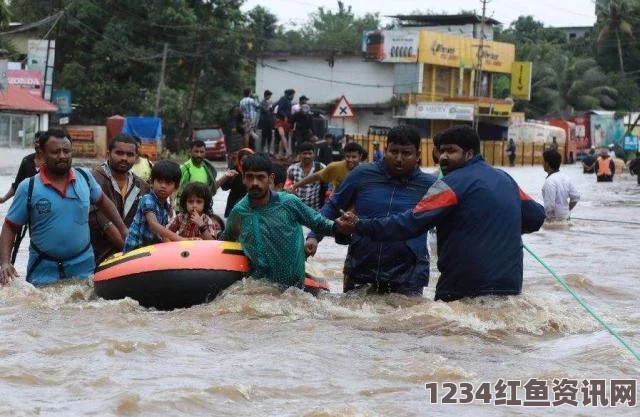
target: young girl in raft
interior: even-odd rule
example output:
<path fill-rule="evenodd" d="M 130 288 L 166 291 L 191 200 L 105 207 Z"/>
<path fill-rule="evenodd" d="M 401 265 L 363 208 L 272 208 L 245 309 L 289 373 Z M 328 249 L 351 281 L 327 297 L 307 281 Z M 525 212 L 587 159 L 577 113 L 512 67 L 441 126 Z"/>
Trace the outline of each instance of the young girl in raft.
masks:
<path fill-rule="evenodd" d="M 192 182 L 186 186 L 180 197 L 179 203 L 181 210 L 168 226 L 168 229 L 183 238 L 192 239 L 214 240 L 224 227 L 220 225 L 219 218 L 212 213 L 212 196 L 210 191 L 206 184 L 196 182 Z"/>

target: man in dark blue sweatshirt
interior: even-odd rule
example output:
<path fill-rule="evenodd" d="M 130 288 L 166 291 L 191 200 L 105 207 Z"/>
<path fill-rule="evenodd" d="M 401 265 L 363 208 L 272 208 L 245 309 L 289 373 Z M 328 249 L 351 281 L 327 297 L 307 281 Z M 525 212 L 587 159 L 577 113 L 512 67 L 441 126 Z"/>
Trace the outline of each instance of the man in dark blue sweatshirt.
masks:
<path fill-rule="evenodd" d="M 544 208 L 524 193 L 509 175 L 486 164 L 479 152 L 480 144 L 478 134 L 469 126 L 454 126 L 437 135 L 440 154 L 439 162 L 445 176 L 433 185 L 422 199 L 412 210 L 386 218 L 359 219 L 355 214 L 347 213 L 337 220 L 343 227 L 346 223 L 357 233 L 375 240 L 406 240 L 425 233 L 429 229 L 437 225 L 438 257 L 438 267 L 441 273 L 436 289 L 435 299 L 446 301 L 491 294 L 502 295 L 520 294 L 522 288 L 523 274 L 523 246 L 521 234 L 539 230 L 545 219 Z"/>
<path fill-rule="evenodd" d="M 338 190 L 321 210 L 322 215 L 330 219 L 339 217 L 340 211 L 352 208 L 364 219 L 375 219 L 405 212 L 417 204 L 436 180 L 434 176 L 422 172 L 419 168 L 421 139 L 417 128 L 409 126 L 396 126 L 388 132 L 386 151 L 382 160 L 372 164 L 361 164 L 350 172 Z M 369 290 L 378 293 L 392 292 L 407 295 L 422 295 L 423 287 L 428 286 L 429 268 L 429 256 L 426 243 L 427 229 L 403 241 L 375 241 L 358 233 L 353 233 L 348 241 L 349 248 L 344 267 L 344 292 L 368 286 Z M 308 237 L 306 243 L 307 253 L 314 255 L 320 238 L 312 233 Z"/>

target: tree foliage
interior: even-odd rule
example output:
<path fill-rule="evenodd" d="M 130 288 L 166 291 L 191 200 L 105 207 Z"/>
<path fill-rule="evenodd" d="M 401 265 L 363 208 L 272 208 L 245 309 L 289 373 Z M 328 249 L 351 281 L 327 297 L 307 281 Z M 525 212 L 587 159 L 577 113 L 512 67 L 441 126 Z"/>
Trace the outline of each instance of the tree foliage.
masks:
<path fill-rule="evenodd" d="M 363 31 L 382 28 L 378 13 L 356 16 L 351 7 L 338 0 L 335 8 L 320 7 L 312 11 L 306 21 L 283 24 L 266 7 L 258 6 L 244 13 L 240 10 L 243 0 L 11 0 L 8 10 L 0 8 L 0 23 L 9 21 L 37 22 L 64 9 L 64 14 L 50 34 L 57 42 L 54 88 L 71 89 L 76 107 L 73 123 L 102 123 L 111 114 L 138 115 L 154 113 L 164 45 L 168 45 L 167 65 L 161 96 L 160 114 L 168 137 L 184 138 L 191 126 L 217 124 L 224 120 L 231 106 L 237 103 L 243 89 L 254 84 L 254 60 L 259 53 L 270 50 L 308 51 L 310 50 L 360 52 Z M 525 110 L 529 117 L 564 114 L 568 112 L 599 108 L 623 110 L 636 109 L 640 106 L 640 51 L 637 41 L 640 37 L 640 0 L 612 0 L 602 12 L 591 36 L 584 39 L 567 42 L 562 32 L 545 26 L 530 16 L 521 16 L 505 29 L 496 31 L 495 40 L 515 43 L 518 60 L 533 60 L 533 91 L 531 103 L 518 102 L 515 107 Z M 494 89 L 500 98 L 508 95 L 508 78 L 495 79 Z M 52 29 L 50 24 L 43 26 L 41 35 Z"/>

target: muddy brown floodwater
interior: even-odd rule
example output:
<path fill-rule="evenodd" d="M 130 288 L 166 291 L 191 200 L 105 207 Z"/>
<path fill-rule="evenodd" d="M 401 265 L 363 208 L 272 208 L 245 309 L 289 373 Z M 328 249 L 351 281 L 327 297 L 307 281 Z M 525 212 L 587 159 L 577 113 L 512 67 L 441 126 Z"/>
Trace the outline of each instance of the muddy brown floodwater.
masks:
<path fill-rule="evenodd" d="M 499 380 L 517 380 L 524 385 L 531 377 L 547 381 L 551 389 L 553 379 L 635 379 L 640 371 L 639 363 L 569 296 L 541 266 L 525 254 L 524 293 L 519 297 L 479 299 L 446 303 L 432 301 L 438 273 L 432 265 L 432 279 L 421 300 L 397 296 L 341 295 L 341 271 L 346 248 L 328 239 L 322 242 L 312 265 L 331 281 L 332 293 L 318 299 L 294 289 L 281 294 L 268 285 L 250 279 L 234 285 L 210 304 L 168 312 L 146 310 L 132 300 L 106 301 L 92 298 L 89 283 L 75 283 L 36 290 L 21 279 L 0 290 L 0 416 L 253 416 L 358 417 L 362 416 L 537 415 L 638 415 L 638 407 L 595 408 L 582 405 L 546 408 L 497 406 L 479 401 L 454 405 L 432 404 L 424 384 L 438 382 L 440 400 L 446 392 L 441 385 L 446 382 L 495 385 Z M 573 220 L 569 227 L 549 227 L 523 241 L 566 278 L 570 285 L 639 351 L 640 322 L 638 254 L 640 227 L 626 224 Z M 597 184 L 592 176 L 583 175 L 578 166 L 563 167 L 583 195 L 573 217 L 621 221 L 640 221 L 640 188 L 627 173 L 610 184 Z M 539 202 L 545 174 L 540 167 L 506 169 Z M 4 193 L 11 182 L 23 152 L 3 150 L 0 165 L 0 192 Z M 223 213 L 227 193 L 215 195 L 216 213 Z M 26 257 L 24 249 L 16 265 L 24 275 Z M 517 399 L 525 400 L 525 388 L 518 388 Z M 9 209 L 7 204 L 0 206 L 1 220 Z"/>

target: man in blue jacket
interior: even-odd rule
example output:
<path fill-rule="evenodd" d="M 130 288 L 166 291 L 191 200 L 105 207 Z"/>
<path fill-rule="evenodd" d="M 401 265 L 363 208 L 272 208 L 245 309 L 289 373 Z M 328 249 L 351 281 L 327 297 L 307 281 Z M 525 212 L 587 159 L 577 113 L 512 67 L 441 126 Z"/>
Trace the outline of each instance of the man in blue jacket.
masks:
<path fill-rule="evenodd" d="M 338 218 L 341 210 L 347 210 L 353 207 L 358 215 L 364 219 L 375 219 L 405 212 L 416 205 L 437 179 L 433 176 L 422 172 L 419 167 L 420 153 L 420 135 L 416 128 L 409 126 L 397 126 L 390 130 L 388 134 L 386 151 L 383 159 L 373 164 L 361 164 L 349 173 L 339 190 L 321 210 L 321 214 L 330 219 Z M 427 229 L 404 241 L 387 241 L 377 242 L 359 233 L 354 233 L 350 238 L 348 252 L 344 267 L 344 283 L 343 290 L 346 292 L 369 284 L 372 291 L 380 293 L 392 292 L 408 295 L 421 295 L 424 287 L 428 285 L 429 269 L 429 256 L 426 243 Z M 306 242 L 307 254 L 315 254 L 320 237 L 310 233 Z"/>
<path fill-rule="evenodd" d="M 436 183 L 412 210 L 385 218 L 361 219 L 350 213 L 343 215 L 337 222 L 349 224 L 358 234 L 382 241 L 395 240 L 400 241 L 422 235 L 429 229 L 437 225 L 438 257 L 438 267 L 441 273 L 436 289 L 435 300 L 452 301 L 462 298 L 492 294 L 503 295 L 517 294 L 521 292 L 523 277 L 523 255 L 521 234 L 538 231 L 545 219 L 544 208 L 523 192 L 509 175 L 486 164 L 479 152 L 480 146 L 478 134 L 468 126 L 455 126 L 442 132 L 437 136 L 440 153 L 439 162 L 445 176 Z"/>

